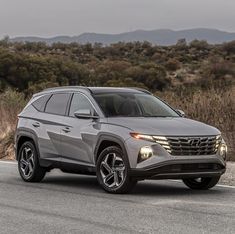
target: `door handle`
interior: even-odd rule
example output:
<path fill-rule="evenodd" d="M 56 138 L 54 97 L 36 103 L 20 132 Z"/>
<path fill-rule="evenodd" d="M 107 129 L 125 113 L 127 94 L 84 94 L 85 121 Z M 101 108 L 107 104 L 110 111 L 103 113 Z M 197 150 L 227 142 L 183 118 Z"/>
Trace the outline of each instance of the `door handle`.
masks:
<path fill-rule="evenodd" d="M 40 123 L 38 122 L 34 122 L 32 125 L 37 128 L 40 127 Z"/>
<path fill-rule="evenodd" d="M 61 129 L 63 130 L 61 131 L 64 131 L 66 133 L 71 132 L 70 127 L 65 127 Z"/>

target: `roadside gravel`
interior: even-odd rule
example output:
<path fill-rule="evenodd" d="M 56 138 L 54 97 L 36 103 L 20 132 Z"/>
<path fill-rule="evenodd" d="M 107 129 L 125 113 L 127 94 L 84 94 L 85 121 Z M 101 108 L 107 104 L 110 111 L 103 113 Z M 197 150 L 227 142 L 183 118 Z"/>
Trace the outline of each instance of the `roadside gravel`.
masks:
<path fill-rule="evenodd" d="M 235 162 L 227 162 L 227 166 L 226 173 L 221 177 L 220 184 L 229 185 L 235 186 Z"/>

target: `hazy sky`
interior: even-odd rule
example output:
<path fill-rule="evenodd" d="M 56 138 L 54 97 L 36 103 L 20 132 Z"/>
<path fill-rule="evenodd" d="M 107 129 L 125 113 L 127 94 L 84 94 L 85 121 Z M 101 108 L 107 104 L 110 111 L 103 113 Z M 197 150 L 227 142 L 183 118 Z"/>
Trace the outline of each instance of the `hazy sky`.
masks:
<path fill-rule="evenodd" d="M 48 37 L 58 35 L 76 35 L 87 32 L 117 33 L 139 29 L 157 29 L 161 28 L 182 29 L 200 27 L 215 28 L 235 32 L 235 0 L 0 0 L 0 38 L 6 35 L 13 36 L 30 36 L 28 35 Z"/>

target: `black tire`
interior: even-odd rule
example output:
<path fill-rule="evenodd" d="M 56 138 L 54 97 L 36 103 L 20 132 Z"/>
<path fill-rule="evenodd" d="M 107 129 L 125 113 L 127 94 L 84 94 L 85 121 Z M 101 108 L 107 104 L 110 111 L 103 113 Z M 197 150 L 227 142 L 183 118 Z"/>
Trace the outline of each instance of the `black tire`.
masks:
<path fill-rule="evenodd" d="M 44 168 L 39 165 L 38 154 L 34 144 L 30 141 L 28 141 L 24 143 L 23 144 L 20 148 L 18 155 L 18 167 L 19 173 L 22 179 L 26 182 L 41 182 L 44 177 L 46 173 L 46 168 Z M 32 152 L 32 157 L 28 155 L 29 153 L 27 152 Z M 28 162 L 26 159 L 26 157 L 28 157 Z M 27 167 L 29 173 L 25 173 L 27 172 Z M 27 161 L 28 164 L 26 164 Z M 30 157 L 30 161 L 29 159 Z"/>
<path fill-rule="evenodd" d="M 137 181 L 131 178 L 130 175 L 130 169 L 128 159 L 120 148 L 116 146 L 110 146 L 103 150 L 100 154 L 97 161 L 96 168 L 96 172 L 98 181 L 102 188 L 106 191 L 110 193 L 118 194 L 127 193 L 131 191 L 135 185 L 136 185 Z M 113 155 L 111 154 L 115 154 L 119 160 L 120 164 L 116 166 L 116 172 L 118 175 L 118 181 L 119 179 L 120 184 L 117 186 L 115 185 L 112 187 L 107 186 L 104 181 L 103 167 L 104 160 L 109 156 L 107 155 Z M 124 170 L 119 171 L 118 168 L 125 168 Z M 122 177 L 118 174 L 121 173 L 121 171 L 123 171 Z M 121 163 L 120 159 L 121 157 L 122 161 Z M 114 178 L 113 176 L 113 180 L 115 180 Z M 115 182 L 116 181 L 112 182 L 115 183 Z M 115 168 L 114 171 L 115 173 Z"/>
<path fill-rule="evenodd" d="M 213 187 L 217 184 L 220 179 L 220 176 L 216 176 L 218 177 L 210 177 L 204 178 L 200 178 L 200 181 L 198 181 L 198 178 L 193 178 L 183 179 L 184 184 L 190 188 L 196 190 L 205 190 L 209 189 Z"/>

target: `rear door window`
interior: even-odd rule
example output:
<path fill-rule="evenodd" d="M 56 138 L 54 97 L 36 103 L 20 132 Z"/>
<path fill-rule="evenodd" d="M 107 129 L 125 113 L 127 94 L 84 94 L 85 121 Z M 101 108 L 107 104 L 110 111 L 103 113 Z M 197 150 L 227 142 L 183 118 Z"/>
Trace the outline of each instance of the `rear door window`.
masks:
<path fill-rule="evenodd" d="M 50 97 L 52 95 L 43 95 L 43 96 L 39 98 L 31 104 L 34 106 L 38 111 L 44 111 L 46 103 Z"/>
<path fill-rule="evenodd" d="M 47 103 L 45 110 L 45 112 L 52 114 L 60 115 L 64 115 L 66 114 L 66 110 L 67 106 L 70 96 L 70 94 L 66 93 L 56 93 L 58 94 L 53 94 Z"/>

